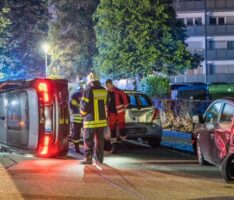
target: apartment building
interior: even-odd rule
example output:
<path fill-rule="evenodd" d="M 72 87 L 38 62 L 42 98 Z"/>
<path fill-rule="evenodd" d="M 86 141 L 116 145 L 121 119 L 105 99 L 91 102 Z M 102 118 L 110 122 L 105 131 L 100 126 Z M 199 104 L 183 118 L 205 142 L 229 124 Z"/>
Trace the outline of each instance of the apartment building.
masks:
<path fill-rule="evenodd" d="M 234 82 L 234 0 L 174 0 L 173 3 L 177 14 L 177 18 L 186 25 L 188 37 L 186 42 L 191 52 L 199 54 L 203 56 L 204 60 L 196 70 L 189 70 L 183 75 L 171 78 L 172 82 L 190 81 L 205 82 Z"/>

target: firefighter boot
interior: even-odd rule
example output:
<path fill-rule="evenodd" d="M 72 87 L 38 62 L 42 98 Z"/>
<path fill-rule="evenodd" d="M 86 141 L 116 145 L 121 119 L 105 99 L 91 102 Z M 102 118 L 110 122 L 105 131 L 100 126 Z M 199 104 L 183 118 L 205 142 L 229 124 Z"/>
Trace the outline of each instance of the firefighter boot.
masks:
<path fill-rule="evenodd" d="M 75 149 L 76 154 L 77 153 L 81 153 L 79 146 L 79 143 L 75 143 L 74 145 Z"/>
<path fill-rule="evenodd" d="M 93 157 L 89 156 L 87 157 L 83 160 L 80 161 L 81 166 L 82 165 L 87 165 L 85 164 L 90 165 L 93 163 L 92 158 Z"/>

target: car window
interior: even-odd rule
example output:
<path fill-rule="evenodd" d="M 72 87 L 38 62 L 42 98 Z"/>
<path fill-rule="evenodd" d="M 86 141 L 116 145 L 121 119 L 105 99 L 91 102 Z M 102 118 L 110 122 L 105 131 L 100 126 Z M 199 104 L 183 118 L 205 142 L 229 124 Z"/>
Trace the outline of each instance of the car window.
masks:
<path fill-rule="evenodd" d="M 130 104 L 129 106 L 133 108 L 140 108 L 149 107 L 153 106 L 152 102 L 149 97 L 146 97 L 148 96 L 141 94 L 139 94 L 135 93 L 137 94 L 127 94 L 129 103 Z"/>
<path fill-rule="evenodd" d="M 135 95 L 128 94 L 128 98 L 130 106 L 133 107 L 137 107 L 137 101 Z"/>
<path fill-rule="evenodd" d="M 141 95 L 137 95 L 138 103 L 140 107 L 148 107 L 152 106 L 152 102 L 149 100 L 150 99 L 145 96 Z"/>
<path fill-rule="evenodd" d="M 217 123 L 218 121 L 219 113 L 222 105 L 223 104 L 219 102 L 214 104 L 207 110 L 205 117 L 205 123 Z"/>
<path fill-rule="evenodd" d="M 220 118 L 220 125 L 225 127 L 222 128 L 231 128 L 233 115 L 234 115 L 234 106 L 233 106 L 229 104 L 225 104 L 222 110 Z"/>

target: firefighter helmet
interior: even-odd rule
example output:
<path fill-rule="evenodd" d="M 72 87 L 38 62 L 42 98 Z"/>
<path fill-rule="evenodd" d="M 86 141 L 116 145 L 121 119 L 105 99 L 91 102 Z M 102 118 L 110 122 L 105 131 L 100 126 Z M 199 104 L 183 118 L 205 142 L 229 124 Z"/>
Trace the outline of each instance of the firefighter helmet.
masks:
<path fill-rule="evenodd" d="M 87 84 L 89 84 L 91 82 L 95 81 L 99 81 L 99 77 L 94 73 L 90 73 L 87 77 Z"/>

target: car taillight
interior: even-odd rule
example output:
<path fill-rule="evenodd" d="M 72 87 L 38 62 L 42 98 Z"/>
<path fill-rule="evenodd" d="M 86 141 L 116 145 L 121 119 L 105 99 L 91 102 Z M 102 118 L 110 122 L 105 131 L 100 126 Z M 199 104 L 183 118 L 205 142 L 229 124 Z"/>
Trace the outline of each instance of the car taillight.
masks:
<path fill-rule="evenodd" d="M 41 80 L 37 82 L 36 88 L 38 92 L 39 96 L 40 102 L 46 104 L 50 103 L 52 99 L 51 96 L 51 91 L 52 93 L 51 88 L 49 83 L 50 82 L 45 80 Z"/>
<path fill-rule="evenodd" d="M 45 135 L 41 141 L 41 143 L 39 145 L 39 155 L 43 156 L 48 155 L 49 151 L 49 145 L 51 142 L 51 136 L 47 135 Z"/>
<path fill-rule="evenodd" d="M 155 120 L 159 119 L 160 114 L 158 109 L 155 109 L 153 114 L 152 121 L 153 122 Z"/>

